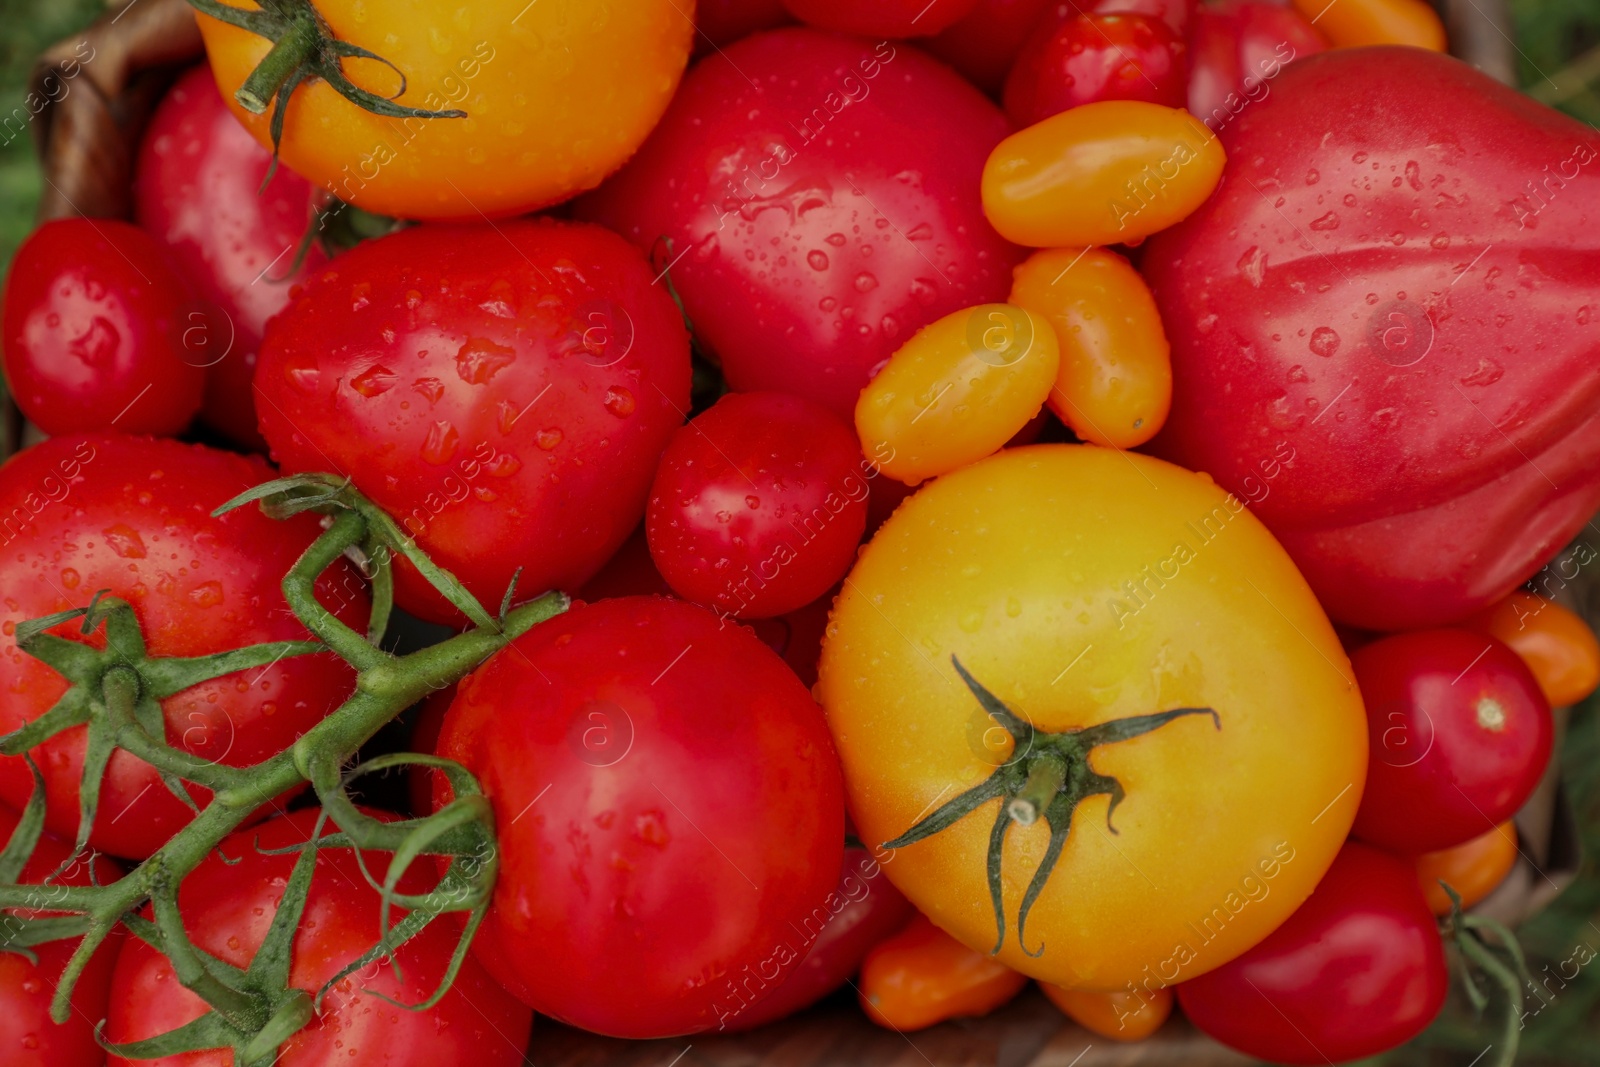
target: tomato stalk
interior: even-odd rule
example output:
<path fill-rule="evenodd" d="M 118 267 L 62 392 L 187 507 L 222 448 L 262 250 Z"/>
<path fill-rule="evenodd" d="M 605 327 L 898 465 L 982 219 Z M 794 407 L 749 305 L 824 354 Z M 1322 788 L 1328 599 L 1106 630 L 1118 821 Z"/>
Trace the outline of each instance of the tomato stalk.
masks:
<path fill-rule="evenodd" d="M 454 576 L 431 562 L 390 517 L 338 478 L 308 474 L 266 483 L 226 503 L 217 513 L 254 502 L 276 518 L 316 509 L 331 519 L 282 580 L 285 599 L 315 640 L 274 642 L 196 658 L 150 658 L 132 606 L 101 593 L 86 607 L 26 622 L 16 629 L 17 646 L 53 667 L 71 684 L 51 711 L 0 740 L 0 753 L 24 756 L 34 774 L 34 792 L 0 859 L 0 908 L 50 911 L 50 918 L 12 912 L 4 915 L 8 951 L 74 936 L 81 939 L 59 982 L 51 1007 L 57 1022 L 67 1019 L 73 987 L 97 948 L 120 925 L 170 958 L 179 981 L 213 1010 L 173 1032 L 111 1049 L 121 1057 L 150 1058 L 209 1048 L 231 1048 L 239 1065 L 271 1063 L 280 1044 L 313 1019 L 327 990 L 362 966 L 388 957 L 441 914 L 469 913 L 452 959 L 435 993 L 415 1009 L 431 1007 L 452 985 L 486 908 L 498 864 L 491 810 L 471 773 L 446 759 L 416 754 L 388 755 L 345 772 L 346 763 L 378 730 L 426 694 L 453 684 L 507 643 L 566 608 L 569 600 L 557 591 L 514 605 L 515 579 L 497 615 L 491 615 Z M 81 727 L 88 731 L 75 857 L 83 852 L 96 814 L 101 780 L 112 753 L 121 747 L 156 768 L 166 786 L 197 811 L 194 818 L 126 876 L 108 884 L 28 886 L 15 884 L 42 831 L 46 793 L 28 750 L 57 733 Z M 250 767 L 228 767 L 169 745 L 160 701 L 203 681 L 293 656 L 332 652 L 357 669 L 355 692 L 286 750 Z M 323 810 L 315 833 L 304 845 L 266 940 L 248 968 L 235 968 L 201 950 L 186 936 L 179 904 L 180 884 L 220 843 L 266 803 L 309 782 Z M 353 847 L 362 870 L 383 901 L 382 932 L 372 948 L 313 994 L 288 986 L 290 950 L 301 917 L 318 849 Z M 392 599 L 393 555 L 402 555 L 475 625 L 459 635 L 402 657 L 381 646 Z M 409 762 L 443 772 L 456 799 L 429 817 L 385 823 L 359 811 L 347 790 L 355 777 Z M 374 609 L 368 633 L 357 633 L 316 600 L 317 577 L 348 553 L 361 555 L 374 588 Z M 451 860 L 431 892 L 404 895 L 395 888 L 410 865 L 425 855 Z M 104 650 L 49 632 L 79 618 L 85 637 L 104 627 Z M 382 882 L 368 873 L 360 849 L 394 853 Z M 201 786 L 213 794 L 202 808 L 190 796 L 185 783 Z M 390 926 L 394 906 L 408 912 Z M 321 832 L 330 819 L 339 832 Z"/>
<path fill-rule="evenodd" d="M 1001 878 L 1004 837 L 1012 824 L 1031 826 L 1042 814 L 1051 831 L 1044 857 L 1024 893 L 1017 915 L 1017 941 L 1027 955 L 1038 957 L 1045 949 L 1029 950 L 1025 942 L 1026 919 L 1064 849 L 1077 805 L 1089 796 L 1108 795 L 1107 828 L 1116 833 L 1111 817 L 1126 793 L 1118 779 L 1097 773 L 1089 764 L 1089 754 L 1100 745 L 1127 740 L 1154 731 L 1170 721 L 1192 715 L 1209 715 L 1220 731 L 1220 715 L 1210 707 L 1182 707 L 1158 713 L 1116 719 L 1091 727 L 1055 732 L 1042 730 L 1023 720 L 977 680 L 952 656 L 953 667 L 986 713 L 1002 727 L 1014 741 L 1011 756 L 984 781 L 942 805 L 898 837 L 883 844 L 884 849 L 898 849 L 942 831 L 993 799 L 1002 799 L 993 824 L 987 856 L 988 881 L 998 934 L 991 955 L 997 954 L 1004 943 L 1006 929 Z"/>
<path fill-rule="evenodd" d="M 1440 881 L 1440 885 L 1451 900 L 1452 911 L 1439 920 L 1440 934 L 1460 952 L 1463 987 L 1476 1012 L 1481 1014 L 1488 1005 L 1490 996 L 1480 987 L 1476 971 L 1481 971 L 1506 994 L 1507 1002 L 1500 1051 L 1487 1067 L 1512 1067 L 1516 1058 L 1523 1015 L 1524 987 L 1537 989 L 1520 946 L 1513 932 L 1503 924 L 1486 916 L 1464 914 L 1460 895 L 1447 883 Z M 1491 935 L 1510 962 L 1501 959 L 1485 932 Z"/>

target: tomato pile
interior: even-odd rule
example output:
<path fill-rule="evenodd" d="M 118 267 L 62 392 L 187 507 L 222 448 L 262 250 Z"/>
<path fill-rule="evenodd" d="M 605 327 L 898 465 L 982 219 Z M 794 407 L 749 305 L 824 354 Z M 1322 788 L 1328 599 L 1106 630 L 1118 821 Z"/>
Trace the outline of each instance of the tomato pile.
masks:
<path fill-rule="evenodd" d="M 0 326 L 6 379 L 36 441 L 0 467 L 0 916 L 0 1061 L 10 1064 L 514 1065 L 540 1053 L 536 1013 L 603 1035 L 637 1039 L 756 1029 L 849 988 L 872 1023 L 904 1032 L 999 1009 L 1031 984 L 1076 1023 L 1112 1041 L 1151 1039 L 1174 1011 L 1246 1055 L 1298 1065 L 1361 1059 L 1415 1038 L 1439 1013 L 1453 979 L 1502 1018 L 1492 1063 L 1511 1063 L 1528 976 L 1511 931 L 1477 910 L 1522 858 L 1514 818 L 1550 775 L 1559 708 L 1600 684 L 1600 642 L 1555 596 L 1595 554 L 1572 539 L 1600 506 L 1600 339 L 1588 325 L 1600 278 L 1593 132 L 1447 58 L 1439 20 L 1422 0 L 1097 0 L 708 0 L 375 5 L 346 0 L 194 1 L 209 58 L 170 87 L 137 152 L 133 220 L 73 218 L 40 225 L 11 265 Z"/>

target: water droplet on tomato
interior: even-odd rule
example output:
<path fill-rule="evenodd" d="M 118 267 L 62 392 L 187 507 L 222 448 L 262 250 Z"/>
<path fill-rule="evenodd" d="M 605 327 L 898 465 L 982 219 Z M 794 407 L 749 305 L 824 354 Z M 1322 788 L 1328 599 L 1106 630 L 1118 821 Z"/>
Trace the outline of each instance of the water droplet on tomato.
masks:
<path fill-rule="evenodd" d="M 538 448 L 544 451 L 552 451 L 563 441 L 563 434 L 560 429 L 551 427 L 539 430 L 535 437 L 535 442 Z"/>
<path fill-rule="evenodd" d="M 1330 210 L 1319 218 L 1312 220 L 1309 224 L 1310 229 L 1325 232 L 1337 229 L 1340 223 L 1340 219 L 1337 213 Z"/>
<path fill-rule="evenodd" d="M 438 420 L 431 425 L 420 452 L 422 459 L 431 465 L 442 465 L 448 463 L 455 453 L 459 440 L 459 433 L 448 420 Z"/>
<path fill-rule="evenodd" d="M 606 410 L 618 418 L 625 418 L 631 415 L 636 407 L 636 401 L 631 391 L 624 387 L 615 385 L 608 388 L 603 401 Z"/>
<path fill-rule="evenodd" d="M 1328 327 L 1319 327 L 1313 331 L 1309 340 L 1309 348 L 1315 354 L 1325 358 L 1333 356 L 1338 349 L 1341 339 L 1336 331 Z"/>
<path fill-rule="evenodd" d="M 359 394 L 367 398 L 375 397 L 390 390 L 396 382 L 398 377 L 394 372 L 380 364 L 375 365 L 351 379 L 351 387 Z"/>
<path fill-rule="evenodd" d="M 1268 255 L 1257 246 L 1250 246 L 1236 263 L 1241 276 L 1255 288 L 1260 288 L 1264 281 Z"/>
<path fill-rule="evenodd" d="M 500 371 L 515 361 L 516 355 L 515 349 L 484 338 L 469 338 L 458 351 L 455 357 L 458 375 L 462 380 L 471 384 L 485 384 Z"/>
<path fill-rule="evenodd" d="M 145 546 L 138 532 L 124 524 L 116 524 L 102 531 L 108 545 L 118 557 L 132 559 L 141 559 L 146 557 Z"/>
<path fill-rule="evenodd" d="M 829 266 L 829 259 L 826 253 L 820 250 L 813 250 L 807 254 L 807 262 L 814 270 L 821 271 L 826 270 Z"/>
<path fill-rule="evenodd" d="M 60 575 L 63 586 L 67 589 L 75 589 L 81 581 L 81 575 L 74 569 L 69 567 L 62 570 Z"/>
<path fill-rule="evenodd" d="M 223 589 L 220 582 L 214 581 L 209 581 L 197 585 L 189 594 L 189 599 L 199 607 L 208 608 L 222 603 L 224 596 Z"/>

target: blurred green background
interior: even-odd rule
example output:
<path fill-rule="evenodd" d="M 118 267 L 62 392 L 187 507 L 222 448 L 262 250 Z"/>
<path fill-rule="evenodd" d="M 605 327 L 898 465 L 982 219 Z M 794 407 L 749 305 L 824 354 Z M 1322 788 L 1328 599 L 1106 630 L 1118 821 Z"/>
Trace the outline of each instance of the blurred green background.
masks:
<path fill-rule="evenodd" d="M 1581 943 L 1600 953 L 1600 750 L 1600 701 L 1593 700 L 1577 712 L 1562 755 L 1565 777 L 1585 837 L 1586 865 L 1580 880 L 1553 906 L 1519 931 L 1535 974 L 1549 961 L 1568 959 Z M 1600 0 L 1511 0 L 1523 85 L 1532 94 L 1593 125 L 1600 122 Z M 0 115 L 22 103 L 33 58 L 50 43 L 85 26 L 104 8 L 103 0 L 0 0 Z M 1600 1064 L 1600 965 L 1589 965 L 1529 1022 L 1522 1035 L 1524 1066 Z M 1497 1019 L 1476 1020 L 1457 996 L 1439 1022 L 1424 1038 L 1380 1062 L 1409 1067 L 1467 1067 L 1496 1034 Z M 0 148 L 0 275 L 31 225 L 40 186 L 31 139 L 23 136 Z M 1600 581 L 1591 576 L 1579 595 L 1591 619 L 1600 618 Z"/>

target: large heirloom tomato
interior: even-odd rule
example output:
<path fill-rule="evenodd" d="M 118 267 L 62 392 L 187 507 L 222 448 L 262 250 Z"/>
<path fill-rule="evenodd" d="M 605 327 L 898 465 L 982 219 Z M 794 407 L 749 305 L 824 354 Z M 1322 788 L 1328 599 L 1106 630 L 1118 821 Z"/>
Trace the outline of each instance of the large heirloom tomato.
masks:
<path fill-rule="evenodd" d="M 1310 893 L 1344 841 L 1362 793 L 1367 754 L 1365 717 L 1348 662 L 1327 619 L 1288 558 L 1243 503 L 1201 477 L 1147 457 L 1090 446 L 1041 445 L 1014 449 L 941 477 L 903 503 L 865 549 L 835 606 L 824 648 L 818 688 L 844 764 L 851 813 L 865 843 L 895 850 L 884 869 L 910 900 L 953 935 L 1017 970 L 1054 984 L 1109 992 L 1165 985 L 1204 973 L 1245 951 L 1282 922 Z"/>
<path fill-rule="evenodd" d="M 817 401 L 849 421 L 858 394 L 878 365 L 919 328 L 959 308 L 1004 299 L 1019 251 L 1000 239 L 982 215 L 978 189 L 984 158 L 1008 131 L 1003 114 L 956 74 L 907 44 L 867 41 L 796 28 L 755 35 L 702 62 L 691 72 L 658 128 L 627 167 L 576 208 L 654 252 L 681 296 L 699 341 L 717 355 L 734 390 L 790 392 Z"/>
<path fill-rule="evenodd" d="M 316 15 L 333 36 L 388 61 L 344 60 L 344 74 L 356 87 L 409 108 L 462 112 L 455 117 L 381 117 L 347 99 L 325 79 L 313 78 L 295 88 L 283 116 L 280 157 L 291 168 L 343 200 L 382 214 L 432 220 L 514 215 L 546 206 L 593 187 L 632 154 L 666 108 L 687 61 L 693 34 L 693 5 L 675 0 L 495 0 L 464 6 L 442 0 L 370 5 L 363 0 L 315 0 Z M 245 110 L 234 96 L 273 46 L 267 38 L 201 14 L 199 21 L 213 71 L 229 106 L 262 144 L 271 146 L 272 105 L 259 115 Z"/>
<path fill-rule="evenodd" d="M 843 797 L 838 764 L 819 708 L 781 660 L 746 630 L 694 605 L 662 597 L 628 597 L 579 606 L 531 630 L 463 681 L 442 728 L 436 750 L 477 774 L 494 808 L 502 860 L 493 900 L 473 948 L 494 976 L 534 1009 L 585 1029 L 622 1037 L 658 1037 L 737 1025 L 744 1012 L 795 972 L 832 917 L 844 845 Z M 436 778 L 436 801 L 447 794 Z"/>
<path fill-rule="evenodd" d="M 362 245 L 330 264 L 268 329 L 255 379 L 262 429 L 283 469 L 348 474 L 362 492 L 390 512 L 436 563 L 454 572 L 484 604 L 498 605 L 518 567 L 525 592 L 581 586 L 608 559 L 640 520 L 657 460 L 689 404 L 688 343 L 679 311 L 637 251 L 601 227 L 538 220 L 488 227 L 420 226 Z M 443 621 L 453 616 L 447 604 L 406 563 L 396 574 L 401 606 Z"/>

